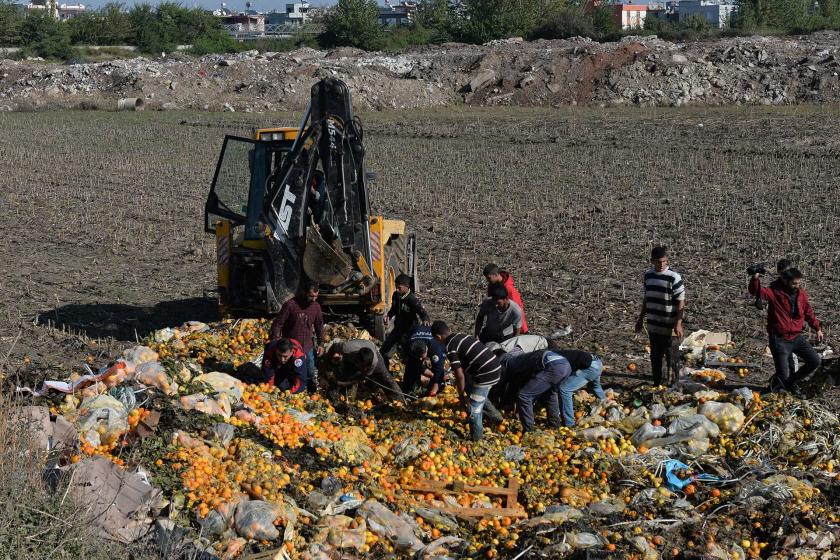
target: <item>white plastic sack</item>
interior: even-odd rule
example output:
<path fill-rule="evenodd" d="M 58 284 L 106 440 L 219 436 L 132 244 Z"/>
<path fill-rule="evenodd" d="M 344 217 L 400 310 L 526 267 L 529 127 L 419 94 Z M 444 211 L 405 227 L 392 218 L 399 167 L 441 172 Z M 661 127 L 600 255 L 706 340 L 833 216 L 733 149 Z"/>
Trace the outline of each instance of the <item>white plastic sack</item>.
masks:
<path fill-rule="evenodd" d="M 638 428 L 633 434 L 631 440 L 634 446 L 638 446 L 644 442 L 652 439 L 664 437 L 667 433 L 666 427 L 660 426 L 654 426 L 648 422 Z"/>
<path fill-rule="evenodd" d="M 233 404 L 239 403 L 242 397 L 244 385 L 241 381 L 230 375 L 220 372 L 212 372 L 196 376 L 193 380 L 194 383 L 204 383 L 211 387 L 214 392 L 227 395 L 229 401 Z"/>

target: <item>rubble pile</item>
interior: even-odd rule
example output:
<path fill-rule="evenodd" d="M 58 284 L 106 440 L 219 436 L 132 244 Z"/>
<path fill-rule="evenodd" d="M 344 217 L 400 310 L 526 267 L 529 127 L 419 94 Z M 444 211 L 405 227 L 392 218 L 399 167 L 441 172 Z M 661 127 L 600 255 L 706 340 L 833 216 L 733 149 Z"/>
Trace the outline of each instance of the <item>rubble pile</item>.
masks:
<path fill-rule="evenodd" d="M 762 396 L 744 387 L 726 394 L 689 378 L 680 389 L 643 387 L 609 392 L 603 402 L 583 391 L 576 394 L 577 427 L 523 433 L 511 414 L 505 423 L 489 427 L 482 442 L 469 442 L 466 414 L 451 386 L 436 397 L 414 398 L 406 405 L 383 402 L 373 393 L 352 402 L 326 389 L 330 376 L 324 371 L 320 393 L 291 395 L 268 386 L 243 384 L 230 374 L 246 360 L 258 360 L 269 323 L 256 319 L 211 324 L 193 323 L 160 331 L 97 372 L 77 373 L 65 384 L 50 382 L 34 394 L 47 405 L 27 408 L 50 435 L 52 464 L 59 471 L 96 473 L 77 497 L 92 511 L 106 500 L 126 507 L 90 518 L 107 537 L 127 541 L 141 538 L 154 519 L 159 546 L 190 546 L 207 558 L 259 557 L 316 559 L 389 557 L 440 558 L 512 558 L 529 550 L 534 557 L 561 558 L 584 551 L 638 559 L 681 558 L 829 558 L 840 551 L 840 479 L 834 470 L 840 458 L 840 418 L 822 405 L 787 395 Z M 329 339 L 369 336 L 350 325 L 330 325 Z M 133 479 L 130 498 L 104 484 L 106 480 Z M 131 531 L 116 532 L 125 511 L 131 512 Z"/>
<path fill-rule="evenodd" d="M 209 55 L 197 59 L 176 53 L 157 59 L 139 58 L 87 64 L 59 65 L 33 61 L 0 60 L 0 109 L 13 110 L 46 107 L 95 107 L 115 109 L 119 98 L 142 98 L 149 109 L 191 109 L 221 111 L 259 111 L 303 109 L 309 101 L 309 85 L 324 77 L 338 77 L 349 84 L 357 107 L 372 109 L 437 107 L 459 104 L 529 106 L 583 104 L 657 106 L 759 104 L 834 103 L 840 100 L 838 33 L 824 32 L 802 37 L 750 37 L 691 43 L 671 43 L 652 37 L 627 37 L 618 43 L 597 43 L 585 38 L 529 42 L 510 40 L 478 45 L 447 44 L 414 48 L 398 53 L 371 53 L 349 48 L 321 51 L 305 48 L 287 53 L 249 51 L 233 55 Z"/>

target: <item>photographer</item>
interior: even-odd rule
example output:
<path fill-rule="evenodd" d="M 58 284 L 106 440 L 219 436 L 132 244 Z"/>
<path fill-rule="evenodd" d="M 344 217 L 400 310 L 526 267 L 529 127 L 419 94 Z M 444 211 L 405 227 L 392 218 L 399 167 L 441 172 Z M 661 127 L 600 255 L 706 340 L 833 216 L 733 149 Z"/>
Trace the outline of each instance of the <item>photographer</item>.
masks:
<path fill-rule="evenodd" d="M 760 276 L 764 271 L 762 266 L 749 267 L 748 272 L 752 277 L 749 283 L 749 293 L 767 302 L 768 308 L 767 326 L 769 337 L 769 345 L 773 358 L 776 372 L 770 381 L 770 391 L 786 390 L 798 395 L 799 391 L 797 383 L 815 371 L 822 360 L 803 333 L 805 320 L 815 330 L 817 342 L 822 342 L 824 336 L 819 323 L 811 306 L 806 292 L 801 286 L 803 275 L 797 268 L 789 268 L 782 271 L 779 278 L 766 287 L 761 286 Z M 795 353 L 804 363 L 797 371 L 791 372 L 791 357 Z"/>

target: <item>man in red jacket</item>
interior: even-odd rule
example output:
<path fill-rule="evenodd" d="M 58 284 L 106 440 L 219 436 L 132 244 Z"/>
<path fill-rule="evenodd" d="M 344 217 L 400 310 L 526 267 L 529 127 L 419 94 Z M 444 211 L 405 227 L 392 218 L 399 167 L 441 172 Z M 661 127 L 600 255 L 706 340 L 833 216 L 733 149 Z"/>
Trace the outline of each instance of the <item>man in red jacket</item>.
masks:
<path fill-rule="evenodd" d="M 487 292 L 487 297 L 491 297 L 491 287 L 495 284 L 502 284 L 507 290 L 509 299 L 517 304 L 522 311 L 523 315 L 521 333 L 523 335 L 528 333 L 528 327 L 525 315 L 525 308 L 523 303 L 521 294 L 515 286 L 513 279 L 510 273 L 491 263 L 484 267 L 483 274 L 488 283 Z"/>
<path fill-rule="evenodd" d="M 749 292 L 767 302 L 768 306 L 767 328 L 769 335 L 769 346 L 773 357 L 776 373 L 770 381 L 770 391 L 786 390 L 795 394 L 799 393 L 798 383 L 816 370 L 821 363 L 821 358 L 811 345 L 808 339 L 803 333 L 805 320 L 815 330 L 817 342 L 822 342 L 824 337 L 820 324 L 811 306 L 806 292 L 801 286 L 803 275 L 796 267 L 782 271 L 779 278 L 766 287 L 761 286 L 760 274 L 754 274 L 749 283 Z M 790 359 L 792 354 L 795 354 L 804 362 L 796 372 L 790 372 Z"/>

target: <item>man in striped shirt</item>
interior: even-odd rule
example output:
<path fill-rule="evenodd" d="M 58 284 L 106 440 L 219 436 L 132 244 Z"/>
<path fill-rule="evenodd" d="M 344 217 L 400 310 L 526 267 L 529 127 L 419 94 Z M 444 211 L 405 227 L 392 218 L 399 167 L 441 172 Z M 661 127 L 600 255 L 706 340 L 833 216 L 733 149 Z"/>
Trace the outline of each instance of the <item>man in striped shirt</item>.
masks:
<path fill-rule="evenodd" d="M 493 352 L 473 336 L 462 334 L 453 334 L 447 324 L 442 321 L 435 321 L 432 326 L 432 335 L 440 342 L 446 346 L 447 355 L 455 380 L 456 387 L 463 401 L 465 395 L 469 394 L 469 421 L 471 437 L 475 442 L 483 437 L 483 416 L 486 409 L 487 416 L 497 422 L 504 420 L 488 399 L 491 388 L 499 382 L 502 369 L 501 364 Z"/>
<path fill-rule="evenodd" d="M 639 316 L 636 325 L 636 332 L 642 332 L 646 322 L 650 343 L 650 353 L 653 381 L 657 385 L 670 385 L 675 381 L 679 368 L 678 342 L 684 336 L 683 321 L 683 314 L 685 306 L 685 290 L 683 280 L 678 273 L 669 268 L 667 248 L 662 246 L 652 248 L 651 257 L 651 268 L 647 270 L 644 276 L 644 296 Z M 663 359 L 665 359 L 665 371 L 663 375 Z"/>

